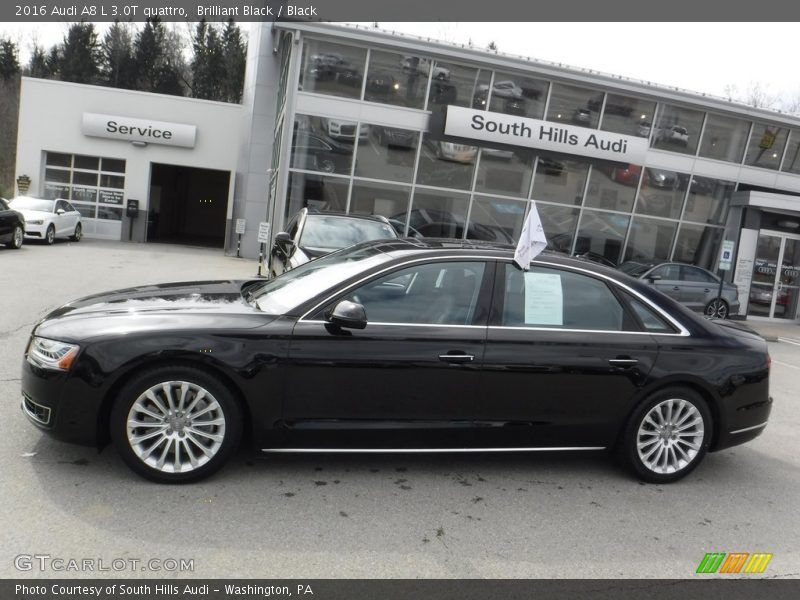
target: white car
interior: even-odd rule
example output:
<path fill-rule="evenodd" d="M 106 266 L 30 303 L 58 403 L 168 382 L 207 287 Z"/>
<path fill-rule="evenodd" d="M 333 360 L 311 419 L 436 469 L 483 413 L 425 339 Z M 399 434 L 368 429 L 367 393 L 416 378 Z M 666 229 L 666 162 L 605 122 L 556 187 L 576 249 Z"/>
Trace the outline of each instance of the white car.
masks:
<path fill-rule="evenodd" d="M 369 126 L 362 123 L 359 128 L 356 122 L 343 121 L 335 119 L 321 118 L 320 120 L 326 134 L 333 139 L 347 141 L 356 141 L 356 132 L 358 129 L 358 140 L 363 141 L 367 140 L 369 136 Z"/>
<path fill-rule="evenodd" d="M 44 240 L 49 244 L 53 243 L 57 237 L 65 237 L 77 242 L 82 238 L 81 214 L 67 201 L 62 199 L 49 200 L 25 196 L 19 196 L 8 202 L 12 208 L 22 214 L 25 220 L 25 238 Z"/>

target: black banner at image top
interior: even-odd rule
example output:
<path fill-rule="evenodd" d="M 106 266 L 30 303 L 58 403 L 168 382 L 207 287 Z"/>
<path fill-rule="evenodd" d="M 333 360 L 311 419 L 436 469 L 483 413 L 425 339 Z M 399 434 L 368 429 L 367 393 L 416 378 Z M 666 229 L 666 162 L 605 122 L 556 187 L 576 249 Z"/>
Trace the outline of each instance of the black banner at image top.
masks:
<path fill-rule="evenodd" d="M 777 0 L 762 0 L 756 3 L 697 2 L 693 0 L 671 0 L 667 3 L 635 0 L 569 0 L 557 2 L 538 0 L 523 2 L 519 0 L 445 0 L 440 2 L 425 0 L 88 0 L 4 0 L 0 5 L 0 21 L 14 22 L 141 21 L 154 17 L 173 22 L 194 22 L 204 18 L 209 21 L 225 21 L 231 18 L 238 22 L 286 20 L 317 20 L 339 22 L 428 22 L 611 21 L 661 21 L 667 18 L 671 21 L 794 21 L 800 19 L 800 3 Z"/>
<path fill-rule="evenodd" d="M 726 579 L 713 576 L 689 580 L 614 580 L 610 579 L 508 580 L 205 580 L 152 579 L 132 580 L 58 580 L 52 579 L 0 580 L 0 597 L 4 600 L 200 600 L 236 599 L 241 600 L 279 599 L 348 600 L 637 600 L 641 599 L 664 600 L 753 600 L 765 598 L 772 600 L 793 600 L 800 597 L 800 580 Z"/>

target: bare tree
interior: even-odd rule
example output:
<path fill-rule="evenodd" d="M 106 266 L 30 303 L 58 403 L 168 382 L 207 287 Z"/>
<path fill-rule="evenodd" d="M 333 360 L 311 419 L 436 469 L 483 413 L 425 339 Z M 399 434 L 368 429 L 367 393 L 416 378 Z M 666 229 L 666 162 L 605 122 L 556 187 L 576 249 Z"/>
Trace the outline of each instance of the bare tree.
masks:
<path fill-rule="evenodd" d="M 737 84 L 727 84 L 724 89 L 726 97 L 731 101 L 740 102 L 756 108 L 777 109 L 780 107 L 780 102 L 781 98 L 780 94 L 772 93 L 769 89 L 769 84 L 758 81 L 751 81 L 748 85 L 746 89 L 740 92 Z"/>

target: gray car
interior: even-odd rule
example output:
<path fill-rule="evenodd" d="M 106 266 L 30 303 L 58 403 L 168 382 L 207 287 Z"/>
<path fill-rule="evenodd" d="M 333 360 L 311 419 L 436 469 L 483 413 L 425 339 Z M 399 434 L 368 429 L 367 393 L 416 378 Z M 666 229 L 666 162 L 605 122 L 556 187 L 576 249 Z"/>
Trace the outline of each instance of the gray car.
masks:
<path fill-rule="evenodd" d="M 619 266 L 620 270 L 632 276 L 645 280 L 660 291 L 696 312 L 701 312 L 710 317 L 723 318 L 739 313 L 738 289 L 736 285 L 724 282 L 721 297 L 718 297 L 719 289 L 719 277 L 707 270 L 697 266 L 680 263 L 658 263 L 643 261 L 628 261 Z"/>

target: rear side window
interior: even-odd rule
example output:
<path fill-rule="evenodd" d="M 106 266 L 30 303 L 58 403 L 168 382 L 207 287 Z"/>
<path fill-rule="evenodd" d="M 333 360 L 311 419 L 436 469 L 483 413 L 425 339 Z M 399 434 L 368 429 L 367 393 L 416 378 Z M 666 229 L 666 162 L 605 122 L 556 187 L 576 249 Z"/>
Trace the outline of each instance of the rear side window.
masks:
<path fill-rule="evenodd" d="M 682 267 L 683 275 L 682 279 L 686 281 L 692 282 L 711 283 L 715 283 L 716 281 L 711 275 L 704 271 L 697 268 L 684 266 Z"/>
<path fill-rule="evenodd" d="M 501 321 L 502 326 L 513 326 L 616 331 L 623 331 L 625 314 L 622 305 L 604 281 L 585 275 L 559 269 L 535 266 L 529 271 L 522 271 L 512 265 L 505 265 L 504 303 Z"/>
<path fill-rule="evenodd" d="M 653 270 L 650 274 L 652 276 L 657 276 L 664 280 L 680 280 L 680 266 L 676 264 L 671 264 L 669 265 L 664 265 L 660 267 Z"/>
<path fill-rule="evenodd" d="M 636 316 L 639 320 L 644 330 L 653 333 L 674 333 L 677 331 L 672 326 L 655 311 L 640 300 L 627 292 L 621 292 L 631 307 Z"/>

